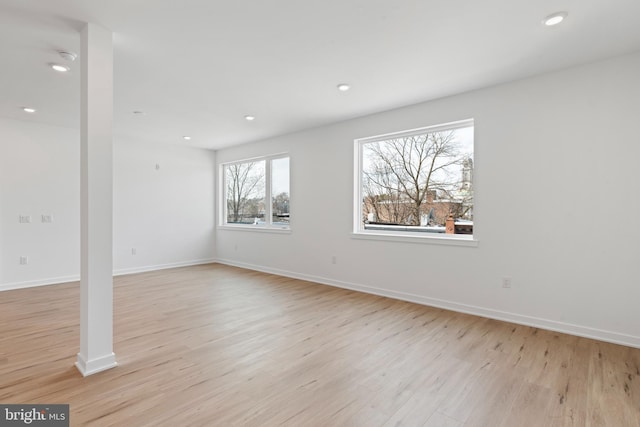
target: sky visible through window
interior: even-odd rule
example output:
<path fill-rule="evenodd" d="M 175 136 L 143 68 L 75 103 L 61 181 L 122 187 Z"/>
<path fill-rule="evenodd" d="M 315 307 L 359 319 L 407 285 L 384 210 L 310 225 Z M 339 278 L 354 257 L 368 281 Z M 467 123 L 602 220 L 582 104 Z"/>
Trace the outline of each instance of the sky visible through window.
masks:
<path fill-rule="evenodd" d="M 286 158 L 274 159 L 272 162 L 272 195 L 277 195 L 283 193 L 289 193 L 289 159 L 287 156 Z"/>

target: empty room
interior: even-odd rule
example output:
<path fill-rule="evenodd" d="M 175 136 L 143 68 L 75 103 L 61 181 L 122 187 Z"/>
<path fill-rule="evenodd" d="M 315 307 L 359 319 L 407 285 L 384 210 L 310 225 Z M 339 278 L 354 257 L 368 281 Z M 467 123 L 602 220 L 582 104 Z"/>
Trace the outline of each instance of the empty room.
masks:
<path fill-rule="evenodd" d="M 441 2 L 436 0 L 252 1 L 0 0 L 0 365 L 0 426 L 516 426 L 640 426 L 640 233 L 639 221 L 640 2 L 630 0 Z"/>

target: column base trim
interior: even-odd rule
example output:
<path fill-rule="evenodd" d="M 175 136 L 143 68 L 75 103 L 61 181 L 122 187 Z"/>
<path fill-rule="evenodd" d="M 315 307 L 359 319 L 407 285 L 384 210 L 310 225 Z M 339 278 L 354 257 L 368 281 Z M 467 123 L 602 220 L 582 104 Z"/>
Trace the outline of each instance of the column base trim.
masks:
<path fill-rule="evenodd" d="M 99 358 L 93 359 L 87 361 L 83 355 L 79 353 L 77 355 L 77 360 L 75 365 L 78 370 L 84 377 L 106 370 L 116 367 L 117 363 L 115 357 L 115 353 L 112 353 Z"/>

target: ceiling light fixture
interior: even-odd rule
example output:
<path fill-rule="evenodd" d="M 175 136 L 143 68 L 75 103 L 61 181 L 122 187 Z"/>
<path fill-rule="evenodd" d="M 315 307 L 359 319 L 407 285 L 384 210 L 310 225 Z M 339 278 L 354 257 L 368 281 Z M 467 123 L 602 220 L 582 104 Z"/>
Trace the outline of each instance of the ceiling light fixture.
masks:
<path fill-rule="evenodd" d="M 344 92 L 348 91 L 351 87 L 350 85 L 345 83 L 340 83 L 342 84 L 338 84 L 337 87 L 338 90 Z"/>
<path fill-rule="evenodd" d="M 250 115 L 246 115 L 244 116 L 245 120 L 250 121 L 251 121 L 255 120 L 255 116 Z"/>
<path fill-rule="evenodd" d="M 191 137 L 189 136 L 183 136 L 183 139 L 189 141 L 187 140 L 191 140 Z"/>
<path fill-rule="evenodd" d="M 69 67 L 57 64 L 51 64 L 51 68 L 59 72 L 67 72 L 71 69 Z"/>
<path fill-rule="evenodd" d="M 568 13 L 563 11 L 564 12 L 557 12 L 548 16 L 542 21 L 544 25 L 549 26 L 554 26 L 561 23 L 568 15 Z"/>
<path fill-rule="evenodd" d="M 77 54 L 76 54 L 72 52 L 62 51 L 58 51 L 59 55 L 64 59 L 68 61 L 73 61 L 77 58 Z"/>
<path fill-rule="evenodd" d="M 24 112 L 31 113 L 35 113 L 36 111 L 36 109 L 28 107 L 24 107 L 22 108 Z"/>

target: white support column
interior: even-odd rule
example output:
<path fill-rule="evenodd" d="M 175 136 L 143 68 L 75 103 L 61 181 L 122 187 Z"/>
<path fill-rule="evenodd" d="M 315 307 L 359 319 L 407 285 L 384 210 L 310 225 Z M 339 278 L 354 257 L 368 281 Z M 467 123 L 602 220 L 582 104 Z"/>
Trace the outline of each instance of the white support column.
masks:
<path fill-rule="evenodd" d="M 80 351 L 77 356 L 76 368 L 85 376 L 117 366 L 113 349 L 112 208 L 112 133 L 113 111 L 113 45 L 111 32 L 99 26 L 88 23 L 83 30 L 81 38 L 81 242 Z"/>

